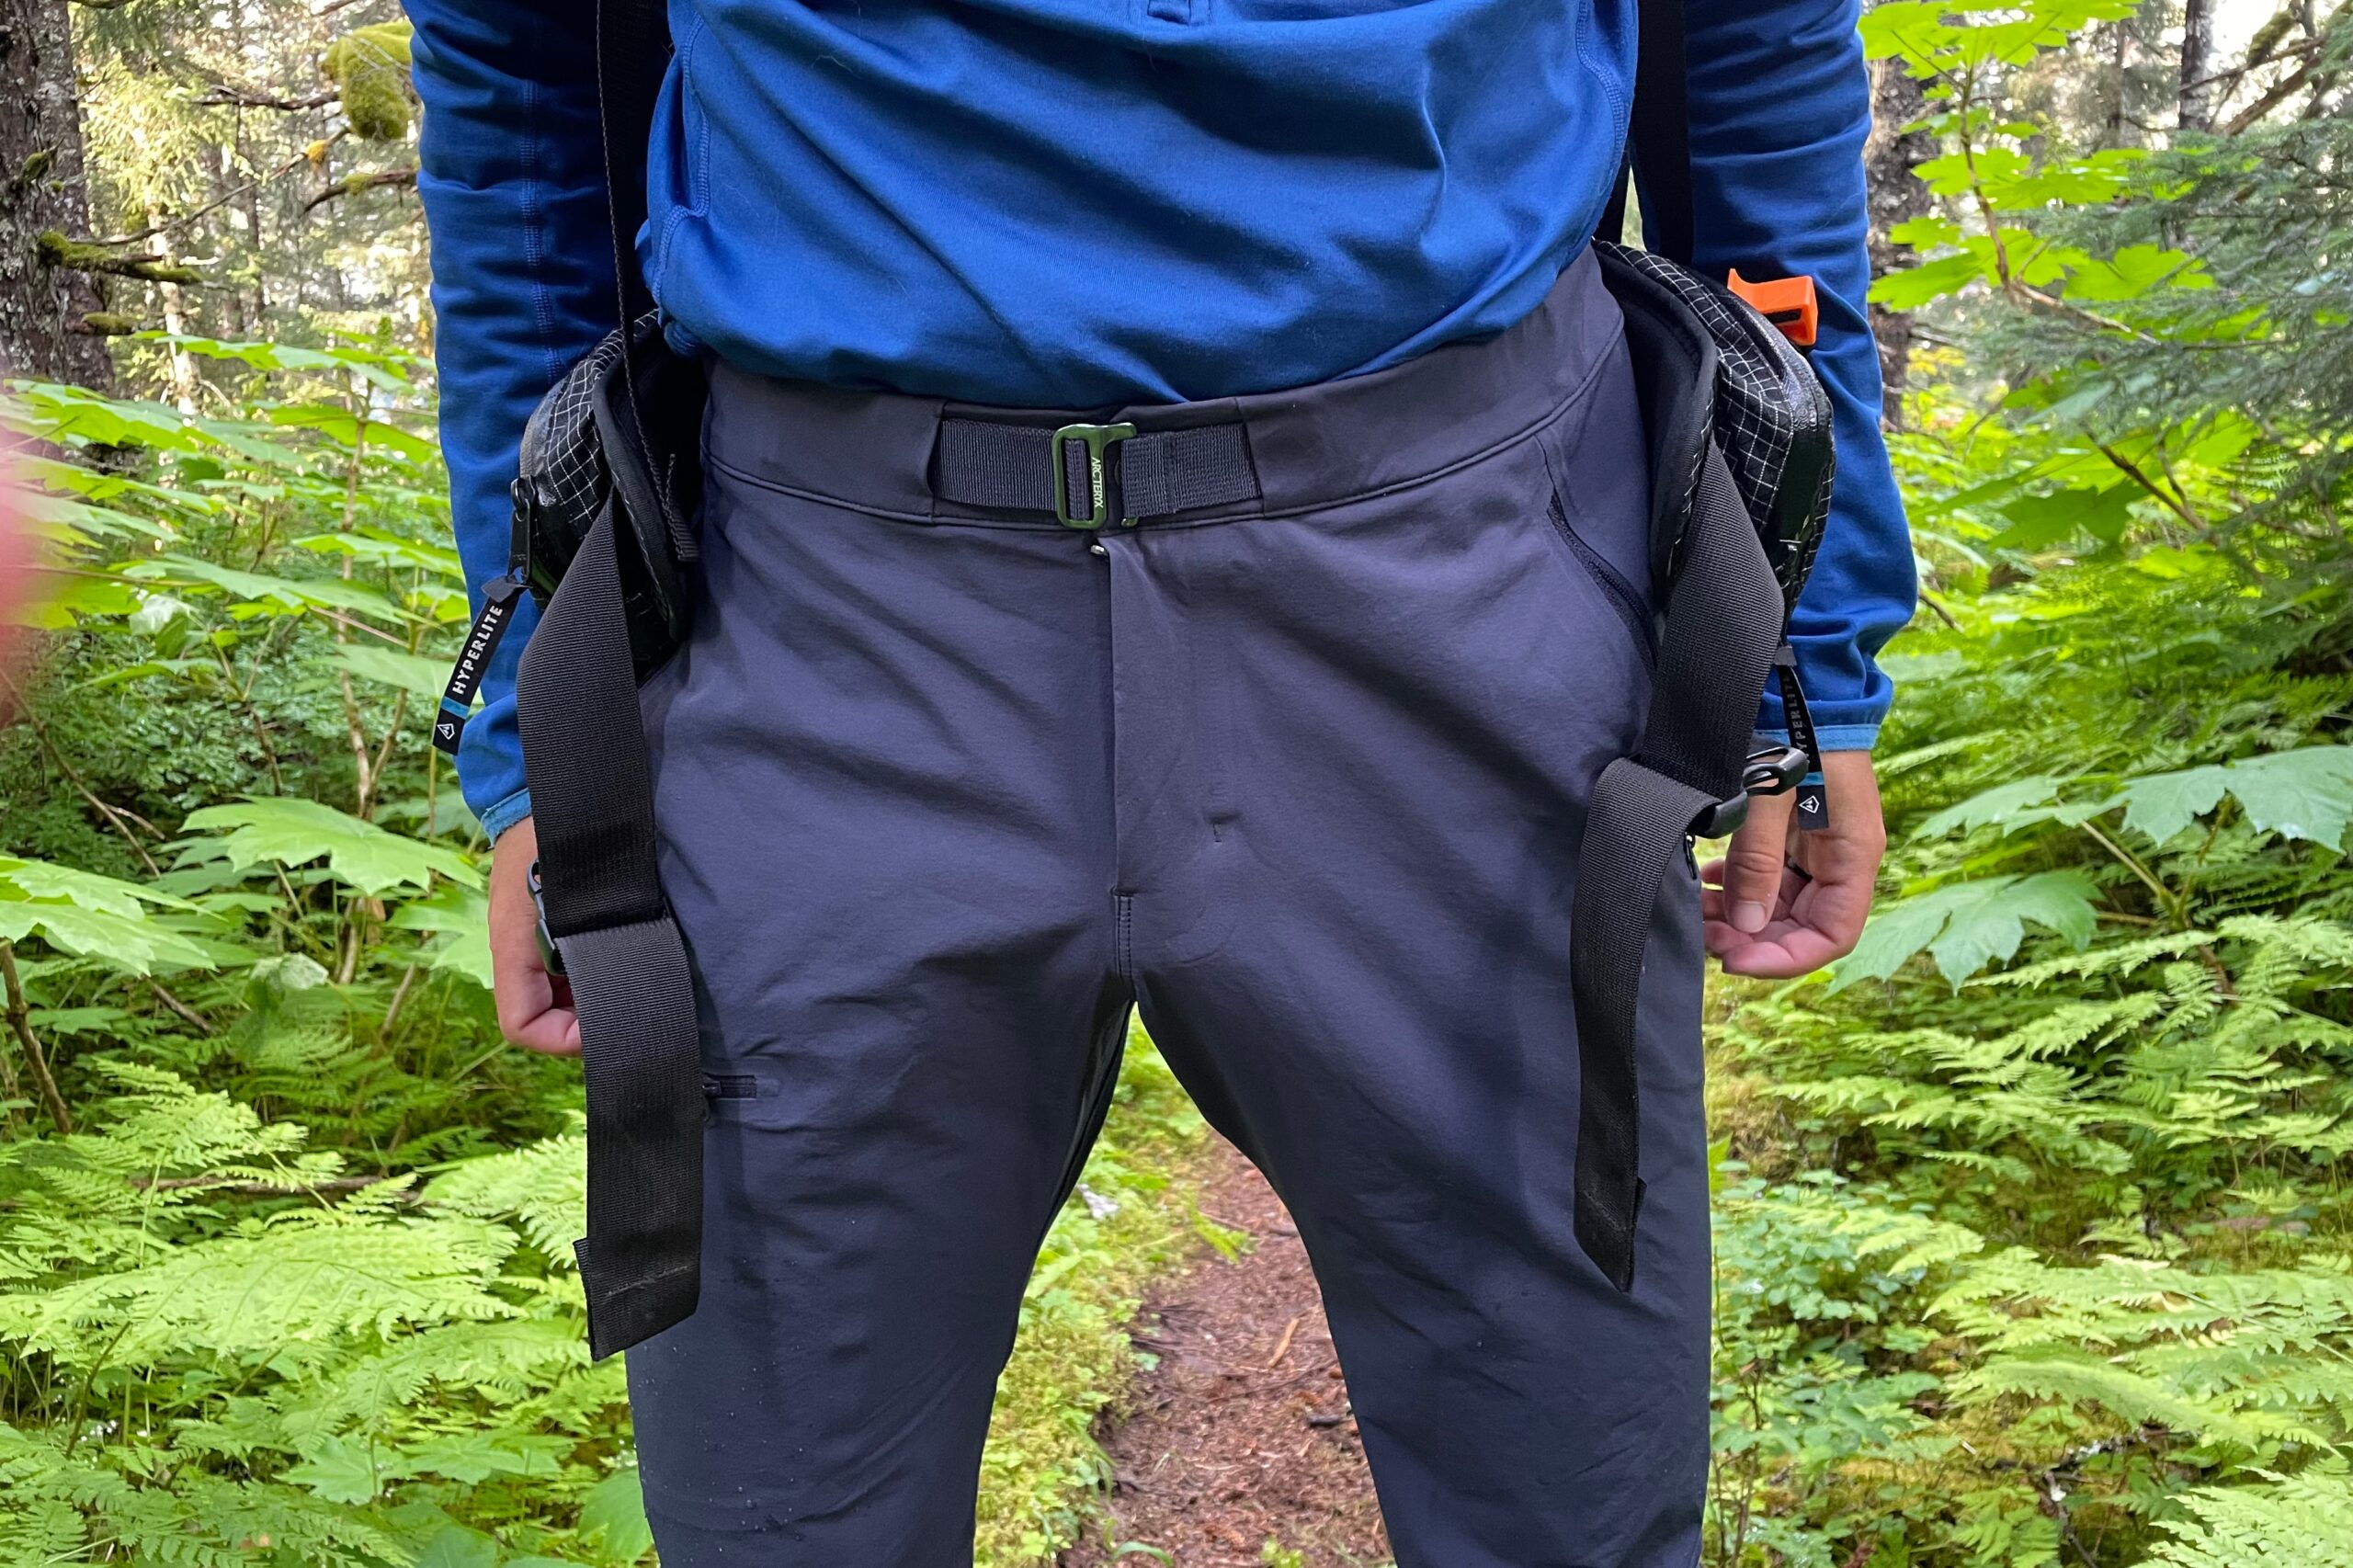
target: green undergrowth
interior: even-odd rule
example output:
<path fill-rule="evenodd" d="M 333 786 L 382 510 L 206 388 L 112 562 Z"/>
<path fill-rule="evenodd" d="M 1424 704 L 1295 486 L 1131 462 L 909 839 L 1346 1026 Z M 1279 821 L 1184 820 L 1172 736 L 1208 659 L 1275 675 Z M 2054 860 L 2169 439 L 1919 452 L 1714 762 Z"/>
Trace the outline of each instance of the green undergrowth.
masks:
<path fill-rule="evenodd" d="M 1079 1186 L 1049 1233 L 1025 1298 L 1019 1335 L 998 1389 L 990 1440 L 983 1461 L 976 1559 L 979 1568 L 1024 1568 L 1049 1562 L 1101 1521 L 1111 1473 L 1098 1437 L 1101 1422 L 1143 1365 L 1128 1332 L 1147 1281 L 1199 1249 L 1203 1233 L 1195 1175 L 1206 1141 L 1206 1126 L 1139 1025 L 1133 1028 L 1115 1103 Z"/>

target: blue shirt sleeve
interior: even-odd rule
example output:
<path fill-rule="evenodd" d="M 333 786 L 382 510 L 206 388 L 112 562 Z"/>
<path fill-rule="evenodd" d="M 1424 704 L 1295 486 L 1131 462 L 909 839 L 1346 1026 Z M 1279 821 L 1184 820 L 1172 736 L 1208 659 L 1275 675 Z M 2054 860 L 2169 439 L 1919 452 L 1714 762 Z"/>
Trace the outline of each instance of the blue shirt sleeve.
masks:
<path fill-rule="evenodd" d="M 1750 278 L 1811 274 L 1817 284 L 1821 324 L 1812 360 L 1832 400 L 1837 463 L 1827 530 L 1790 629 L 1801 676 L 1825 748 L 1858 749 L 1870 745 L 1893 699 L 1891 684 L 1873 656 L 1913 613 L 1916 588 L 1908 529 L 1880 426 L 1881 378 L 1866 312 L 1869 214 L 1862 150 L 1870 127 L 1870 91 L 1853 0 L 1686 0 L 1697 263 L 1718 278 L 1734 266 Z M 1779 700 L 1768 694 L 1759 728 L 1781 728 Z"/>
<path fill-rule="evenodd" d="M 477 607 L 483 588 L 507 570 L 511 483 L 523 426 L 542 392 L 602 335 L 616 312 L 594 72 L 593 8 L 572 0 L 404 0 L 414 28 L 413 76 L 423 108 L 418 188 L 429 226 L 442 447 L 449 472 L 456 538 Z M 529 812 L 513 699 L 517 664 L 537 615 L 527 596 L 483 682 L 483 708 L 465 727 L 457 766 L 462 795 L 494 838 Z"/>

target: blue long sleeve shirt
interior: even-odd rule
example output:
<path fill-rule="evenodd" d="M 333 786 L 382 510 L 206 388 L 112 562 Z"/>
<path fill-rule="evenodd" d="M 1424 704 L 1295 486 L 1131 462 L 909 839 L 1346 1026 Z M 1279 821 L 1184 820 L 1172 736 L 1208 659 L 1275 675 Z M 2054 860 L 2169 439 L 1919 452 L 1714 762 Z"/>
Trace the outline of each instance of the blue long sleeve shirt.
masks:
<path fill-rule="evenodd" d="M 676 51 L 657 109 L 639 257 L 674 338 L 755 372 L 1003 405 L 1082 408 L 1266 392 L 1380 369 L 1448 342 L 1499 332 L 1530 311 L 1596 226 L 1620 160 L 1634 69 L 1634 0 L 670 0 Z M 1878 424 L 1880 375 L 1865 317 L 1869 91 L 1854 0 L 1686 0 L 1699 263 L 1710 271 L 1815 277 L 1823 318 L 1814 361 L 1835 402 L 1839 466 L 1828 533 L 1792 631 L 1825 745 L 1868 746 L 1892 695 L 1871 655 L 1912 611 L 1913 557 Z M 613 296 L 587 6 L 581 0 L 407 0 L 424 123 L 419 187 L 430 225 L 444 437 L 460 549 L 477 591 L 506 568 L 508 484 L 524 421 L 540 392 L 610 324 Z M 459 758 L 463 792 L 494 835 L 528 812 L 512 694 L 529 610 L 509 630 Z"/>

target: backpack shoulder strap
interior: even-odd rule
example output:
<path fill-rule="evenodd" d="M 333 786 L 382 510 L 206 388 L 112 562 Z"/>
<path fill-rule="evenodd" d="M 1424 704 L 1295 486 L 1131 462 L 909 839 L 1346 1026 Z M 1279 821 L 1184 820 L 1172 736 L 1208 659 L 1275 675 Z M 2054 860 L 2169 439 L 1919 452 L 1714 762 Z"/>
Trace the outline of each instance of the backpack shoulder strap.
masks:
<path fill-rule="evenodd" d="M 647 218 L 646 162 L 655 108 L 670 53 L 670 36 L 664 0 L 596 0 L 595 43 L 603 156 L 617 288 L 618 321 L 624 331 L 654 306 L 636 259 L 635 238 Z"/>
<path fill-rule="evenodd" d="M 1688 123 L 1688 103 L 1683 0 L 1639 0 L 1636 83 L 1629 129 L 1628 165 L 1621 166 L 1598 231 L 1604 238 L 1624 233 L 1629 168 L 1639 184 L 1646 249 L 1689 266 L 1694 253 L 1695 224 Z"/>

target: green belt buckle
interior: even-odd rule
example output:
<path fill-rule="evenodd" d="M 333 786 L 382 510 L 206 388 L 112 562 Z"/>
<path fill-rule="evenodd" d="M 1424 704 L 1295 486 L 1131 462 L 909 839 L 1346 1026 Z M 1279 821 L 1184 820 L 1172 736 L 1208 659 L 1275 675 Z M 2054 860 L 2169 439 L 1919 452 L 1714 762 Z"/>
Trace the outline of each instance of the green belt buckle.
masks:
<path fill-rule="evenodd" d="M 1051 486 L 1057 520 L 1066 527 L 1083 530 L 1097 530 L 1104 526 L 1108 510 L 1106 454 L 1111 445 L 1136 436 L 1136 426 L 1123 423 L 1111 425 L 1071 424 L 1054 430 L 1050 445 Z M 1088 517 L 1073 516 L 1063 459 L 1066 441 L 1081 442 L 1087 449 L 1088 483 L 1091 505 Z M 1118 520 L 1122 527 L 1132 526 L 1136 519 L 1125 517 Z"/>

